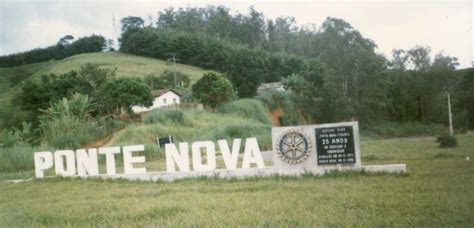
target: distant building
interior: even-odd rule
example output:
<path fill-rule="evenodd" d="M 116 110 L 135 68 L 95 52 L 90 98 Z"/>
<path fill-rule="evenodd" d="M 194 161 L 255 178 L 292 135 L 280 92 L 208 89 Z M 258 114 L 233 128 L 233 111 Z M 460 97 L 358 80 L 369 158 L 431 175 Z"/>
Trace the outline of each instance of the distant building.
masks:
<path fill-rule="evenodd" d="M 163 90 L 155 90 L 151 92 L 154 98 L 152 106 L 148 107 L 138 106 L 133 106 L 132 109 L 134 113 L 138 113 L 150 111 L 158 108 L 171 105 L 180 104 L 180 100 L 181 94 L 176 91 L 172 89 L 165 89 Z"/>
<path fill-rule="evenodd" d="M 282 83 L 280 82 L 274 82 L 272 83 L 263 83 L 257 88 L 257 92 L 259 95 L 267 93 L 271 91 L 285 91 L 285 89 Z"/>

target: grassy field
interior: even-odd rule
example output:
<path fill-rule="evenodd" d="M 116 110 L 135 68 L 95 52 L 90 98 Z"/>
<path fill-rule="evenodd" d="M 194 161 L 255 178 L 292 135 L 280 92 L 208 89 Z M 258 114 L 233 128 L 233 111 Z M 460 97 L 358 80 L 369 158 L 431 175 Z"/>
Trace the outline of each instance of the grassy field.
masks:
<path fill-rule="evenodd" d="M 336 173 L 321 177 L 307 176 L 300 178 L 288 178 L 278 177 L 259 179 L 237 180 L 223 180 L 203 179 L 185 180 L 172 183 L 158 183 L 63 179 L 59 178 L 15 184 L 0 182 L 0 226 L 8 227 L 17 226 L 87 226 L 219 226 L 355 226 L 359 227 L 388 226 L 400 226 L 431 227 L 435 226 L 462 227 L 472 227 L 474 223 L 474 142 L 474 136 L 459 136 L 460 147 L 453 149 L 441 149 L 432 141 L 394 141 L 372 140 L 362 142 L 362 164 L 374 164 L 407 163 L 408 173 L 403 175 L 352 173 Z M 470 161 L 465 160 L 467 156 L 471 157 Z"/>

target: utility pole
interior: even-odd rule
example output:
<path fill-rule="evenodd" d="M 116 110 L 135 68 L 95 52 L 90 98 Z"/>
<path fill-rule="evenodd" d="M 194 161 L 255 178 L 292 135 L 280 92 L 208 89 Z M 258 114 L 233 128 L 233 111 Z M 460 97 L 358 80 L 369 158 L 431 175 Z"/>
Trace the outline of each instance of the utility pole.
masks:
<path fill-rule="evenodd" d="M 173 62 L 173 67 L 174 83 L 174 88 L 177 88 L 176 83 L 176 59 L 177 61 L 176 56 L 176 55 L 177 54 L 173 53 L 170 55 L 173 57 L 167 60 L 172 60 Z"/>
<path fill-rule="evenodd" d="M 453 132 L 452 115 L 451 106 L 450 93 L 451 87 L 447 88 L 445 88 L 445 93 L 447 94 L 448 108 L 449 125 L 449 131 L 451 136 L 453 136 Z"/>
<path fill-rule="evenodd" d="M 447 91 L 448 107 L 449 123 L 449 128 L 451 137 L 453 134 L 452 116 L 451 108 L 450 93 L 451 92 Z"/>

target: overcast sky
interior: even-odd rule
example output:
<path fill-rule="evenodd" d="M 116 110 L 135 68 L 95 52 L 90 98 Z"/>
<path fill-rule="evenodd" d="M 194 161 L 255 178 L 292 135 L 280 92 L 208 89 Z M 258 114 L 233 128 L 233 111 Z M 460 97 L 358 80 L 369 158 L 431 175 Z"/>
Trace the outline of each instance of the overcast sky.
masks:
<path fill-rule="evenodd" d="M 20 1 L 0 0 L 0 55 L 30 50 L 37 47 L 44 47 L 54 44 L 64 35 L 71 33 L 75 38 L 92 34 L 100 34 L 108 38 L 118 37 L 120 29 L 119 21 L 122 17 L 132 15 L 141 17 L 148 20 L 149 15 L 156 19 L 158 12 L 171 6 L 176 8 L 189 6 L 224 5 L 231 9 L 232 13 L 247 13 L 250 6 L 254 5 L 257 11 L 263 12 L 267 18 L 273 19 L 279 16 L 294 16 L 298 25 L 312 23 L 320 26 L 327 16 L 345 19 L 365 36 L 375 41 L 378 46 L 378 52 L 391 56 L 391 51 L 395 48 L 408 49 L 416 45 L 431 46 L 433 56 L 442 50 L 447 55 L 458 57 L 462 68 L 470 67 L 474 59 L 472 26 L 474 21 L 472 16 L 474 9 L 471 0 L 447 0 L 443 1 L 411 0 L 372 0 L 303 1 L 294 2 L 286 1 L 184 1 L 81 1 L 77 0 L 69 1 Z M 115 15 L 116 21 L 116 26 L 114 31 L 112 19 Z"/>

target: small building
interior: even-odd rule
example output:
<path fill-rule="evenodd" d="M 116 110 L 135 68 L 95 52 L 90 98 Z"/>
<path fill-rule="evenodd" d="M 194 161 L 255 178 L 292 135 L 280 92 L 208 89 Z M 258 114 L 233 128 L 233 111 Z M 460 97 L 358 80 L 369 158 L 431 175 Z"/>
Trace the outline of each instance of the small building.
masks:
<path fill-rule="evenodd" d="M 257 89 L 257 94 L 259 94 L 259 95 L 267 93 L 271 91 L 285 91 L 285 89 L 282 83 L 283 82 L 275 82 L 271 83 L 262 83 Z"/>
<path fill-rule="evenodd" d="M 154 98 L 152 106 L 148 107 L 138 106 L 133 106 L 132 109 L 134 113 L 139 113 L 146 112 L 159 108 L 172 105 L 180 104 L 180 100 L 181 94 L 176 91 L 172 89 L 165 89 L 163 90 L 155 90 L 151 92 Z"/>

